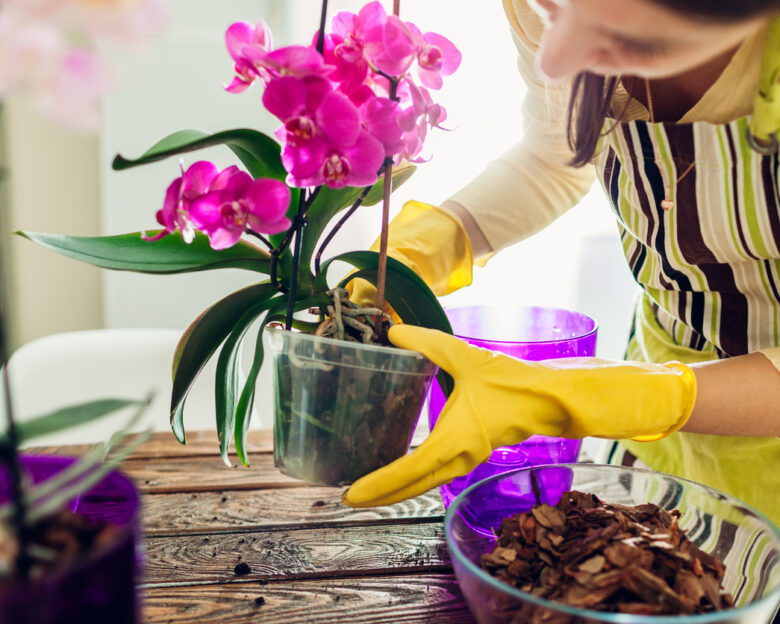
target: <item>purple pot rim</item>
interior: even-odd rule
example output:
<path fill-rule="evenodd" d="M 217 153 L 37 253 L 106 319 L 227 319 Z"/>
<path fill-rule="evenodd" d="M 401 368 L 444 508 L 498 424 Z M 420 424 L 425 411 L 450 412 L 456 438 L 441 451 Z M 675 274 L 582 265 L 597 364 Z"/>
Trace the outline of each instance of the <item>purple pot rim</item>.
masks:
<path fill-rule="evenodd" d="M 130 501 L 133 506 L 132 516 L 130 520 L 123 524 L 114 524 L 120 528 L 120 533 L 111 543 L 104 547 L 92 550 L 65 569 L 58 570 L 26 584 L 14 583 L 6 586 L 0 585 L 0 596 L 12 591 L 38 589 L 57 585 L 70 576 L 79 574 L 83 570 L 95 565 L 99 566 L 103 562 L 110 559 L 116 553 L 122 549 L 127 547 L 128 543 L 137 544 L 140 539 L 140 525 L 141 499 L 134 482 L 117 468 L 107 473 L 104 478 L 117 478 L 126 485 L 130 486 L 128 490 L 131 494 Z M 21 453 L 20 458 L 23 464 L 36 463 L 46 460 L 64 466 L 77 461 L 78 457 L 63 455 L 27 454 Z"/>
<path fill-rule="evenodd" d="M 489 339 L 466 335 L 458 333 L 453 330 L 453 335 L 459 338 L 469 341 L 478 341 L 483 343 L 500 344 L 551 345 L 576 340 L 583 340 L 588 338 L 597 334 L 599 326 L 597 321 L 593 317 L 581 312 L 564 308 L 540 306 L 517 306 L 515 309 L 519 311 L 530 311 L 535 310 L 554 313 L 558 312 L 568 314 L 583 319 L 591 321 L 593 325 L 592 329 L 576 335 L 547 340 L 509 340 Z M 457 305 L 444 307 L 445 314 L 451 311 L 465 310 L 470 309 L 499 309 L 498 306 L 490 305 Z"/>

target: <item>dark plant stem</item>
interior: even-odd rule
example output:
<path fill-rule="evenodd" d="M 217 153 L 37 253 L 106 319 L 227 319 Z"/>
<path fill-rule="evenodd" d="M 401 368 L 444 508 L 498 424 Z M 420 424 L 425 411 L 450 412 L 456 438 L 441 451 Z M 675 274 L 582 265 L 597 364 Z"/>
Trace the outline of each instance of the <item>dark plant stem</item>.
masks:
<path fill-rule="evenodd" d="M 393 5 L 393 14 L 397 16 L 399 15 L 400 11 L 400 0 L 394 0 Z"/>
<path fill-rule="evenodd" d="M 305 225 L 305 215 L 316 199 L 322 187 L 318 185 L 305 200 L 303 211 L 300 210 L 301 203 L 304 199 L 304 191 L 302 188 L 299 197 L 299 207 L 298 212 L 291 226 L 287 231 L 284 238 L 276 248 L 271 247 L 270 278 L 272 283 L 277 290 L 281 292 L 286 292 L 283 286 L 277 276 L 279 258 L 290 245 L 297 230 Z"/>
<path fill-rule="evenodd" d="M 321 54 L 323 53 L 324 45 L 324 35 L 327 13 L 327 8 L 328 0 L 322 0 L 321 12 L 320 25 L 318 36 L 317 45 L 317 51 Z"/>
<path fill-rule="evenodd" d="M 251 228 L 247 228 L 247 233 L 261 241 L 265 245 L 267 246 L 269 250 L 273 250 L 273 245 L 268 239 L 258 232 L 257 232 Z"/>
<path fill-rule="evenodd" d="M 380 312 L 384 311 L 386 278 L 390 199 L 392 191 L 392 175 L 393 161 L 391 157 L 385 159 L 384 165 L 382 219 L 380 239 L 380 246 L 377 271 L 376 300 L 375 306 Z M 389 98 L 397 101 L 398 80 L 389 77 Z M 381 335 L 383 326 L 381 315 L 377 315 L 376 319 L 377 333 Z M 394 10 L 398 11 L 398 0 L 395 1 Z"/>
<path fill-rule="evenodd" d="M 334 237 L 352 215 L 362 204 L 372 187 L 369 185 L 364 188 L 360 195 L 331 230 L 321 244 L 318 249 L 315 256 L 315 272 L 318 276 L 320 272 L 321 257 L 325 249 Z"/>
<path fill-rule="evenodd" d="M 0 367 L 2 367 L 2 381 L 4 393 L 4 410 L 6 415 L 7 427 L 6 441 L 0 448 L 0 463 L 5 464 L 9 472 L 11 489 L 11 497 L 13 501 L 13 522 L 18 541 L 19 549 L 17 557 L 17 572 L 23 581 L 27 580 L 30 567 L 30 561 L 28 552 L 29 536 L 26 520 L 26 507 L 23 495 L 22 484 L 22 472 L 18 454 L 18 435 L 13 415 L 13 406 L 8 368 L 8 358 L 9 352 L 7 334 L 6 316 L 4 306 L 4 284 L 0 278 Z M 0 267 L 0 277 L 2 274 L 2 267 Z"/>
<path fill-rule="evenodd" d="M 289 289 L 285 324 L 288 331 L 292 328 L 292 320 L 297 290 L 297 283 L 301 252 L 302 242 L 302 231 L 305 224 L 305 219 L 304 215 L 307 203 L 305 197 L 305 192 L 300 192 L 299 199 L 298 212 L 292 228 L 294 235 L 295 241 L 292 262 L 292 274 L 290 280 L 290 289 Z"/>

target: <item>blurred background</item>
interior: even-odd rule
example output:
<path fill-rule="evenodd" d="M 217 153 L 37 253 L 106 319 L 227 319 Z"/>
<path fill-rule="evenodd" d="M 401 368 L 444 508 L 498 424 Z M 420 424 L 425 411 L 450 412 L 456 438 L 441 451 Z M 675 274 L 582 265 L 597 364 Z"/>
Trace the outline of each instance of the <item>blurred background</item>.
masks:
<path fill-rule="evenodd" d="M 237 270 L 164 277 L 105 271 L 64 258 L 9 233 L 16 229 L 79 235 L 116 234 L 153 228 L 167 186 L 180 172 L 176 158 L 120 173 L 110 170 L 115 153 L 135 158 L 162 137 L 179 129 L 196 128 L 211 131 L 248 126 L 271 134 L 278 124 L 260 105 L 260 91 L 256 86 L 237 96 L 222 89 L 232 79 L 232 63 L 224 44 L 224 31 L 233 21 L 265 19 L 273 32 L 275 46 L 309 42 L 318 25 L 320 3 L 313 0 L 230 0 L 218 3 L 199 0 L 170 1 L 167 26 L 150 39 L 131 47 L 104 50 L 117 70 L 114 88 L 101 101 L 99 126 L 94 134 L 70 130 L 41 115 L 22 97 L 8 99 L 2 113 L 2 197 L 0 217 L 1 242 L 8 282 L 13 347 L 19 347 L 41 337 L 77 330 L 141 328 L 182 329 L 214 300 L 248 283 L 251 276 Z M 451 38 L 464 55 L 460 69 L 446 80 L 439 101 L 447 108 L 449 132 L 433 132 L 425 147 L 433 157 L 392 197 L 395 211 L 409 198 L 439 203 L 480 172 L 488 160 L 511 146 L 520 136 L 519 108 L 525 89 L 515 67 L 514 47 L 500 1 L 475 3 L 462 0 L 401 1 L 401 17 Z M 496 255 L 485 268 L 476 268 L 473 285 L 442 299 L 442 304 L 544 305 L 574 309 L 591 315 L 600 323 L 598 355 L 621 358 L 635 286 L 623 260 L 614 220 L 600 189 L 593 189 L 580 204 L 538 235 Z M 332 243 L 331 253 L 367 247 L 378 236 L 381 213 L 375 207 L 362 209 Z M 185 157 L 185 166 L 205 157 L 224 167 L 234 162 L 228 149 L 216 148 Z M 329 15 L 343 9 L 358 11 L 363 0 L 330 0 Z M 523 197 L 517 197 L 517 210 L 523 210 Z"/>

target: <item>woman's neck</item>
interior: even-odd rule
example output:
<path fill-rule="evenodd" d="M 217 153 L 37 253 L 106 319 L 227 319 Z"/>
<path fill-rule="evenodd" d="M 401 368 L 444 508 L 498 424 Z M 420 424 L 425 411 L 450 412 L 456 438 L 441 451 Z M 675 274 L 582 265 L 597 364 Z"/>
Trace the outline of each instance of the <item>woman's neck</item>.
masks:
<path fill-rule="evenodd" d="M 721 75 L 733 57 L 739 45 L 700 66 L 681 74 L 667 78 L 650 80 L 646 87 L 644 79 L 634 76 L 624 77 L 622 82 L 631 97 L 637 100 L 650 110 L 652 120 L 658 122 L 675 122 L 681 119 L 702 97 Z M 647 99 L 647 86 L 651 90 L 652 110 Z"/>

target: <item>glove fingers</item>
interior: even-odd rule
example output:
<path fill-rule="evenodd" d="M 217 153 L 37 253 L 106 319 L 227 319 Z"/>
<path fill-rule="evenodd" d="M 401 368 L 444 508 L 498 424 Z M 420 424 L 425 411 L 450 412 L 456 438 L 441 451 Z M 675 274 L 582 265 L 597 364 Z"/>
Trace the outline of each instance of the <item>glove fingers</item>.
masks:
<path fill-rule="evenodd" d="M 490 451 L 489 443 L 481 446 L 474 452 L 467 452 L 462 448 L 463 441 L 456 431 L 450 431 L 443 413 L 437 425 L 425 441 L 411 454 L 404 456 L 356 481 L 341 497 L 345 504 L 355 507 L 373 506 L 395 502 L 418 495 L 455 476 L 467 473 L 484 457 L 474 459 L 474 455 L 489 455 Z M 466 439 L 474 437 L 463 431 Z"/>
<path fill-rule="evenodd" d="M 356 481 L 342 496 L 343 503 L 353 507 L 371 507 L 388 505 L 421 495 L 431 489 L 469 472 L 476 466 L 477 462 L 469 460 L 467 456 L 460 454 L 443 463 L 440 458 L 436 458 L 435 463 L 437 467 L 427 471 L 426 458 L 415 457 L 422 451 L 424 456 L 425 452 L 421 446 L 415 453 L 406 456 Z"/>
<path fill-rule="evenodd" d="M 464 341 L 453 336 L 437 330 L 404 324 L 391 327 L 388 333 L 389 340 L 396 346 L 420 352 L 433 362 L 455 377 L 460 370 L 464 367 L 473 369 L 475 352 L 479 352 L 478 348 L 470 346 Z"/>
<path fill-rule="evenodd" d="M 426 474 L 421 478 L 394 491 L 377 496 L 360 504 L 353 504 L 349 499 L 349 489 L 342 498 L 346 504 L 357 507 L 376 507 L 394 504 L 412 498 L 419 496 L 432 489 L 448 482 L 471 471 L 478 464 L 465 463 L 462 456 L 454 458 L 449 462 L 431 473 Z"/>

